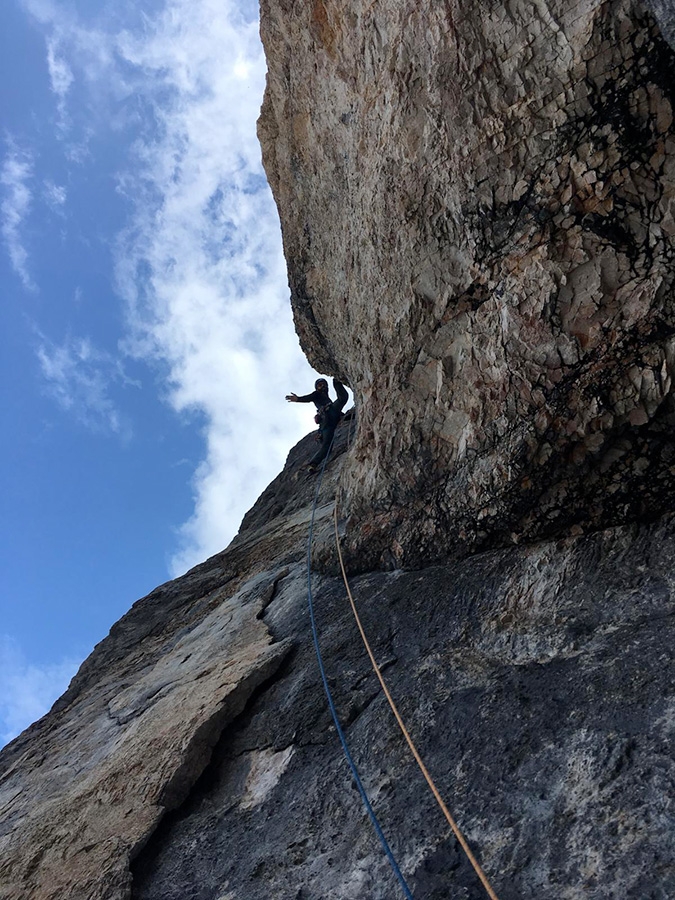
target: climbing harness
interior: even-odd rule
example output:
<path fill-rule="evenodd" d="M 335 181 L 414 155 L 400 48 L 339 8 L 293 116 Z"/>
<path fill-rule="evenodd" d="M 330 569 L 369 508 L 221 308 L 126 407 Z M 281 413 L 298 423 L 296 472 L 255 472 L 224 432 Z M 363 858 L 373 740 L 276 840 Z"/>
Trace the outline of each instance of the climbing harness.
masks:
<path fill-rule="evenodd" d="M 452 830 L 479 878 L 491 900 L 498 900 L 497 896 L 484 873 L 457 824 L 448 809 L 418 751 L 388 689 L 380 668 L 377 663 L 361 622 L 347 577 L 340 546 L 338 528 L 337 497 L 334 506 L 334 526 L 337 551 L 343 579 L 353 614 L 363 642 L 372 666 L 403 735 L 427 783 Z"/>
<path fill-rule="evenodd" d="M 334 435 L 327 453 L 322 463 L 313 504 L 310 522 L 307 555 L 308 603 L 313 640 L 321 677 L 332 717 L 347 761 L 361 798 L 392 869 L 398 880 L 405 895 L 408 900 L 414 900 L 411 892 L 384 835 L 376 815 L 371 805 L 348 747 L 346 739 L 340 723 L 328 683 L 318 639 L 318 633 L 315 619 L 311 583 L 311 552 L 314 521 L 321 485 L 326 464 L 331 452 L 334 439 Z"/>

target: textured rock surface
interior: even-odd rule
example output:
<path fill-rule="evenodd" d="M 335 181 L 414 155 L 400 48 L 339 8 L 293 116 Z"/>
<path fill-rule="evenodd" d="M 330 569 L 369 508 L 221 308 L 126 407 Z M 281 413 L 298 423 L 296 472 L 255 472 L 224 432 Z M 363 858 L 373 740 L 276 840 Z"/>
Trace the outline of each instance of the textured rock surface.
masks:
<path fill-rule="evenodd" d="M 311 643 L 306 603 L 305 538 L 315 483 L 298 469 L 314 450 L 308 439 L 292 452 L 286 469 L 260 498 L 231 548 L 136 604 L 85 664 L 56 708 L 0 755 L 0 896 L 5 900 L 289 900 L 387 900 L 400 895 L 351 780 L 327 711 Z M 353 579 L 353 588 L 378 658 L 425 759 L 503 900 L 535 896 L 544 900 L 669 899 L 675 895 L 675 641 L 675 519 L 666 518 L 649 526 L 625 527 L 553 543 L 495 551 L 414 572 L 371 573 Z M 416 898 L 478 900 L 485 895 L 414 767 L 368 665 L 339 578 L 313 576 L 321 642 L 339 713 L 365 784 Z M 328 528 L 348 430 L 344 424 L 318 505 L 318 531 Z"/>
<path fill-rule="evenodd" d="M 485 554 L 464 562 L 410 573 L 372 574 L 355 579 L 353 587 L 389 683 L 433 773 L 484 864 L 501 899 L 604 900 L 609 897 L 662 900 L 675 896 L 675 806 L 675 651 L 672 640 L 675 522 L 635 531 L 622 529 L 556 544 Z M 264 617 L 277 639 L 300 638 L 295 655 L 223 737 L 200 784 L 183 807 L 167 819 L 135 864 L 133 900 L 298 899 L 387 900 L 400 895 L 353 788 L 320 690 L 305 610 L 303 567 L 291 565 Z M 315 590 L 328 673 L 353 752 L 416 899 L 437 900 L 486 897 L 407 752 L 363 651 L 340 580 L 322 577 Z"/>
<path fill-rule="evenodd" d="M 340 484 L 344 542 L 353 572 L 356 596 L 378 657 L 432 773 L 503 900 L 671 900 L 675 895 L 675 599 L 673 488 L 673 262 L 675 162 L 671 4 L 550 0 L 420 4 L 411 1 L 263 0 L 263 26 L 271 72 L 260 128 L 267 170 L 280 206 L 298 331 L 315 365 L 344 377 L 357 393 L 359 428 L 343 422 L 318 506 L 315 590 L 320 633 L 339 712 L 371 797 L 417 900 L 477 900 L 485 895 L 412 765 L 357 640 L 331 550 L 331 504 Z M 301 468 L 315 449 L 309 437 L 291 452 L 286 468 L 255 504 L 230 548 L 139 602 L 92 654 L 54 709 L 0 754 L 0 899 L 24 900 L 389 900 L 399 893 L 351 784 L 323 699 L 305 609 L 305 544 L 315 483 Z M 380 571 L 404 563 L 417 571 Z"/>
<path fill-rule="evenodd" d="M 47 715 L 4 749 L 0 758 L 0 899 L 8 900 L 84 898 L 88 900 L 128 898 L 131 884 L 129 865 L 164 815 L 182 801 L 205 766 L 224 728 L 240 714 L 255 691 L 276 672 L 292 648 L 291 642 L 275 639 L 260 617 L 289 561 L 296 561 L 304 552 L 313 480 L 298 476 L 275 483 L 248 516 L 249 525 L 226 551 L 139 601 L 84 663 L 65 694 Z M 315 451 L 311 437 L 292 452 L 288 462 L 295 468 Z M 269 496 L 283 515 L 270 523 Z M 335 448 L 338 456 L 346 446 L 346 424 Z"/>
<path fill-rule="evenodd" d="M 568 0 L 422 4 L 387 0 L 367 4 L 330 0 L 262 0 L 262 31 L 271 72 L 259 128 L 266 168 L 280 209 L 297 330 L 316 368 L 341 374 L 356 392 L 361 421 L 357 445 L 342 485 L 351 512 L 347 541 L 361 566 L 422 563 L 440 555 L 646 518 L 673 507 L 674 472 L 672 379 L 675 360 L 673 301 L 675 214 L 674 56 L 666 38 L 673 35 L 673 5 L 654 0 L 659 26 L 645 6 L 626 0 Z"/>
<path fill-rule="evenodd" d="M 51 717 L 7 752 L 8 769 L 3 774 L 0 792 L 2 819 L 0 890 L 4 898 L 127 897 L 129 893 L 129 861 L 153 830 L 165 809 L 180 801 L 209 758 L 211 748 L 225 724 L 239 714 L 253 691 L 277 668 L 289 648 L 272 644 L 264 627 L 256 619 L 257 603 L 244 606 L 236 594 L 232 601 L 222 602 L 193 629 L 177 628 L 156 647 L 160 655 L 154 660 L 138 644 L 122 661 L 97 675 L 60 714 Z M 132 618 L 125 623 L 130 628 L 140 623 Z"/>

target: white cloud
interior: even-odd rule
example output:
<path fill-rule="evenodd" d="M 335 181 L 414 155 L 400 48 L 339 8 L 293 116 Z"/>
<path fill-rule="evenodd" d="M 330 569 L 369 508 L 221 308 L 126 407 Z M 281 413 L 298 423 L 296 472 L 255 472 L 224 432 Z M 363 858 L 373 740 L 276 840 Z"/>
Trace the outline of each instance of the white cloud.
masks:
<path fill-rule="evenodd" d="M 37 290 L 28 269 L 28 253 L 25 246 L 23 231 L 26 220 L 30 212 L 32 201 L 32 192 L 29 184 L 33 176 L 33 161 L 31 155 L 21 150 L 10 139 L 8 149 L 0 171 L 0 183 L 3 189 L 3 198 L 0 204 L 1 226 L 2 234 L 12 266 L 25 288 L 32 291 Z"/>
<path fill-rule="evenodd" d="M 114 383 L 129 383 L 119 362 L 109 354 L 96 349 L 88 338 L 68 338 L 61 346 L 43 338 L 36 351 L 47 390 L 62 409 L 69 412 L 86 427 L 95 432 L 116 434 L 125 441 L 131 437 L 130 424 L 110 397 L 110 389 Z"/>
<path fill-rule="evenodd" d="M 52 38 L 47 41 L 47 61 L 52 91 L 56 94 L 60 101 L 64 100 L 74 80 L 74 76 L 70 67 L 64 58 L 59 55 L 59 49 L 57 41 Z"/>
<path fill-rule="evenodd" d="M 57 99 L 57 112 L 58 116 L 57 125 L 58 130 L 61 134 L 65 134 L 70 124 L 67 112 L 67 96 L 74 80 L 73 72 L 64 57 L 60 55 L 58 41 L 54 38 L 49 38 L 47 42 L 47 62 L 51 85 L 51 88 Z"/>
<path fill-rule="evenodd" d="M 51 80 L 70 98 L 72 72 L 97 100 L 95 125 L 128 130 L 137 117 L 136 138 L 124 167 L 118 174 L 118 190 L 127 197 L 134 212 L 117 245 L 117 283 L 126 304 L 129 334 L 125 346 L 128 353 L 158 363 L 168 374 L 168 399 L 177 412 L 194 409 L 204 416 L 205 457 L 194 475 L 194 514 L 179 529 L 180 545 L 171 563 L 175 574 L 222 548 L 236 531 L 243 514 L 280 467 L 290 446 L 313 425 L 309 409 L 285 404 L 285 393 L 310 390 L 314 377 L 300 351 L 292 323 L 277 215 L 262 169 L 255 127 L 262 97 L 266 67 L 258 33 L 257 4 L 232 0 L 167 0 L 151 13 L 120 3 L 113 21 L 123 24 L 113 31 L 108 20 L 86 25 L 65 16 L 52 0 L 24 0 L 55 41 Z M 60 356 L 51 354 L 56 389 L 64 406 L 72 395 L 69 390 L 60 391 Z"/>
<path fill-rule="evenodd" d="M 264 178 L 255 130 L 266 69 L 255 18 L 243 19 L 233 4 L 216 0 L 173 0 L 141 39 L 126 34 L 118 47 L 125 60 L 144 72 L 158 125 L 155 139 L 137 143 L 136 156 L 140 168 L 127 173 L 121 188 L 138 199 L 133 223 L 121 238 L 119 276 L 122 291 L 127 299 L 135 352 L 170 363 L 171 401 L 177 410 L 197 409 L 206 414 L 206 457 L 194 477 L 195 507 L 193 516 L 180 529 L 181 547 L 172 560 L 174 575 L 218 550 L 233 536 L 246 509 L 280 467 L 291 444 L 313 425 L 306 409 L 288 406 L 283 399 L 288 390 L 310 388 L 313 376 L 301 354 L 292 325 L 276 210 Z"/>
<path fill-rule="evenodd" d="M 81 165 L 91 158 L 90 142 L 102 124 L 110 125 L 113 118 L 110 99 L 129 95 L 134 87 L 127 84 L 120 69 L 115 70 L 115 37 L 96 25 L 84 21 L 74 6 L 64 0 L 18 0 L 45 32 L 45 53 L 50 88 L 55 98 L 56 108 L 56 135 L 63 143 L 65 156 L 69 162 Z M 88 96 L 80 89 L 77 101 L 73 97 L 75 83 L 88 89 Z M 119 0 L 119 19 L 124 17 L 124 0 Z M 88 10 L 88 17 L 95 16 L 96 10 Z M 129 3 L 128 10 L 134 5 Z"/>
<path fill-rule="evenodd" d="M 65 690 L 80 664 L 77 660 L 67 659 L 55 664 L 38 666 L 29 662 L 16 641 L 8 635 L 0 635 L 0 746 L 10 741 L 33 722 L 46 713 L 54 702 Z"/>
<path fill-rule="evenodd" d="M 65 205 L 67 197 L 67 191 L 64 185 L 58 185 L 48 179 L 44 181 L 43 190 L 44 199 L 49 207 L 56 213 L 63 214 L 63 209 Z"/>
<path fill-rule="evenodd" d="M 95 133 L 93 128 L 88 127 L 83 129 L 82 136 L 79 140 L 69 140 L 64 147 L 66 159 L 70 162 L 76 165 L 82 165 L 91 158 L 90 143 Z"/>

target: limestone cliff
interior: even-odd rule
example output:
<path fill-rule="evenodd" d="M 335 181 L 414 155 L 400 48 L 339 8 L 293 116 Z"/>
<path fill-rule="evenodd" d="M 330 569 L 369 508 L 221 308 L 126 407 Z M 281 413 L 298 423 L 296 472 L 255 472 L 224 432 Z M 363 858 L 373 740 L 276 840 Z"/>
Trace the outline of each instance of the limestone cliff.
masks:
<path fill-rule="evenodd" d="M 293 450 L 285 470 L 255 505 L 230 548 L 136 604 L 91 655 L 53 711 L 7 747 L 0 757 L 0 898 L 14 900 L 389 900 L 400 894 L 350 779 L 325 703 L 311 644 L 306 602 L 305 539 L 315 483 L 302 469 L 314 448 L 310 437 Z M 675 671 L 672 621 L 675 610 L 675 520 L 668 518 L 650 526 L 624 527 L 554 543 L 495 551 L 413 572 L 371 573 L 353 579 L 354 590 L 380 663 L 430 769 L 502 900 L 603 900 L 607 897 L 670 900 L 675 892 L 672 796 L 675 788 Z M 485 895 L 413 764 L 367 662 L 338 577 L 314 575 L 318 622 L 329 678 L 357 765 L 416 899 L 482 900 Z M 317 530 L 329 530 L 333 499 L 350 428 L 343 424 L 319 500 Z"/>
<path fill-rule="evenodd" d="M 354 390 L 358 416 L 343 421 L 318 499 L 314 583 L 319 632 L 340 717 L 378 815 L 417 900 L 480 900 L 485 894 L 416 771 L 369 667 L 335 568 L 330 522 L 336 493 L 346 517 L 339 523 L 355 591 L 377 657 L 434 778 L 502 900 L 671 900 L 675 895 L 675 602 L 673 257 L 675 177 L 673 18 L 666 0 L 643 6 L 622 0 L 476 2 L 263 0 L 262 27 L 270 67 L 260 127 L 265 163 L 280 210 L 298 333 L 316 368 L 342 376 Z M 245 518 L 229 548 L 138 602 L 93 652 L 53 710 L 0 753 L 0 899 L 16 900 L 391 900 L 400 894 L 352 784 L 327 710 L 311 645 L 306 603 L 306 541 L 316 482 L 303 467 L 315 448 L 309 436 L 291 451 L 285 468 Z"/>
<path fill-rule="evenodd" d="M 433 4 L 394 0 L 358 4 L 340 0 L 262 0 L 262 31 L 269 62 L 268 86 L 259 129 L 266 168 L 280 211 L 298 334 L 316 368 L 341 374 L 356 392 L 361 417 L 357 445 L 341 481 L 351 517 L 347 534 L 353 561 L 368 565 L 421 564 L 441 555 L 641 519 L 672 509 L 675 466 L 673 443 L 675 156 L 672 6 L 661 1 L 654 7 L 660 26 L 646 6 L 627 0 L 551 0 Z"/>

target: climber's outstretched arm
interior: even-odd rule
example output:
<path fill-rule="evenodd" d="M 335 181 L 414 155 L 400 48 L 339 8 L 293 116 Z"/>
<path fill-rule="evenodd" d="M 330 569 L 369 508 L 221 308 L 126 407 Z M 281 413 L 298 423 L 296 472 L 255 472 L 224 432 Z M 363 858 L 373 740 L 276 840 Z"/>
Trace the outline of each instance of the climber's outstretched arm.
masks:
<path fill-rule="evenodd" d="M 316 392 L 313 392 L 312 394 L 300 396 L 294 393 L 290 393 L 290 394 L 286 396 L 287 401 L 292 402 L 298 402 L 305 403 L 314 401 Z"/>

